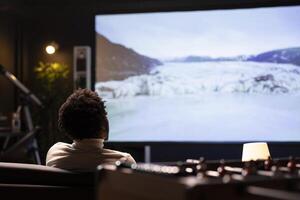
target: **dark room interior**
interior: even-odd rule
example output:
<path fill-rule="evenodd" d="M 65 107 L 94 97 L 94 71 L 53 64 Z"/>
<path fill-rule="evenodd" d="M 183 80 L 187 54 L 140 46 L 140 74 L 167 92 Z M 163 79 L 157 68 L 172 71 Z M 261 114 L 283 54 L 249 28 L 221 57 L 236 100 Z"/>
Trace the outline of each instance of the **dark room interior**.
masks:
<path fill-rule="evenodd" d="M 0 199 L 16 199 L 22 197 L 29 199 L 125 199 L 221 199 L 226 195 L 231 199 L 300 199 L 300 123 L 299 119 L 300 65 L 300 0 L 214 0 L 206 1 L 184 0 L 42 0 L 5 0 L 0 2 Z M 48 164 L 47 151 L 59 142 L 73 144 L 82 139 L 62 132 L 67 128 L 60 129 L 59 108 L 77 88 L 87 88 L 99 94 L 106 107 L 110 127 L 105 127 L 106 133 L 104 147 L 126 153 L 136 162 L 128 163 L 122 158 L 109 165 L 102 164 L 90 170 L 75 170 Z M 257 102 L 261 91 L 272 101 L 265 100 L 262 105 L 273 110 L 256 110 L 253 101 L 249 107 L 238 110 L 247 100 L 236 101 L 238 93 L 249 83 L 254 89 L 243 90 L 241 96 L 250 93 Z M 214 103 L 215 93 L 226 87 L 234 96 L 234 103 L 229 105 L 230 97 L 222 96 Z M 201 71 L 196 77 L 194 69 L 198 66 L 222 67 L 220 75 L 213 71 Z M 249 151 L 250 158 L 245 159 L 246 143 L 258 144 Z M 188 101 L 203 103 L 208 102 L 204 107 L 191 107 Z M 240 68 L 254 66 L 256 71 L 235 72 Z M 174 73 L 174 69 L 182 63 L 186 64 L 186 69 Z M 234 25 L 245 28 L 238 32 L 228 30 Z M 267 148 L 267 156 L 259 157 L 260 148 Z M 181 100 L 182 90 L 188 94 L 181 104 L 173 103 Z M 197 90 L 200 99 L 191 99 L 189 95 Z M 221 87 L 209 80 L 225 81 Z M 223 106 L 225 114 L 216 114 L 218 108 Z M 196 130 L 199 135 L 193 136 L 194 126 L 203 126 Z M 262 41 L 246 40 L 256 35 Z M 163 71 L 162 66 L 173 67 L 172 71 Z M 87 121 L 83 118 L 77 122 L 79 127 Z M 237 109 L 240 114 L 235 118 L 230 118 Z M 250 135 L 257 130 L 264 136 Z M 244 78 L 231 85 L 235 77 Z M 240 64 L 229 72 L 232 63 Z M 54 48 L 54 52 L 45 51 L 46 47 Z M 142 63 L 139 69 L 134 68 L 137 62 Z M 199 43 L 200 50 L 192 50 Z M 216 40 L 207 45 L 205 40 Z M 204 93 L 212 96 L 202 99 Z M 214 94 L 206 93 L 211 87 Z M 242 52 L 231 53 L 237 48 Z M 278 52 L 285 56 L 280 60 Z M 197 36 L 203 33 L 204 40 Z M 214 42 L 220 38 L 223 43 Z M 282 107 L 283 98 L 287 103 Z M 213 31 L 205 36 L 205 31 Z M 197 24 L 209 24 L 205 27 Z M 285 53 L 291 51 L 291 57 Z M 123 70 L 128 65 L 128 72 Z M 199 111 L 207 114 L 198 115 Z M 110 65 L 117 69 L 109 69 Z M 249 121 L 242 120 L 246 116 Z M 232 130 L 237 133 L 228 134 Z M 213 181 L 207 180 L 214 176 Z M 285 108 L 289 110 L 280 113 Z M 166 104 L 160 103 L 169 100 Z"/>

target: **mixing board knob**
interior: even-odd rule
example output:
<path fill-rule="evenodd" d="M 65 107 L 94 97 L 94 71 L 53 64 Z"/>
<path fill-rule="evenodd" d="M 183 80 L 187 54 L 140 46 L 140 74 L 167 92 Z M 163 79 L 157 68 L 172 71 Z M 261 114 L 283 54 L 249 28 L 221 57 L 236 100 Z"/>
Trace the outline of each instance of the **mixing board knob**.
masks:
<path fill-rule="evenodd" d="M 219 172 L 219 176 L 223 177 L 226 173 L 225 166 L 225 160 L 222 159 L 220 162 L 220 166 L 217 168 L 218 174 Z"/>
<path fill-rule="evenodd" d="M 264 161 L 264 169 L 267 170 L 271 170 L 272 165 L 273 163 L 271 157 L 269 156 L 267 160 Z"/>
<path fill-rule="evenodd" d="M 197 174 L 198 177 L 204 177 L 205 175 L 205 173 L 207 169 L 207 164 L 205 162 L 205 158 L 201 157 L 199 160 L 199 164 L 196 166 Z"/>
<path fill-rule="evenodd" d="M 296 163 L 294 157 L 290 156 L 289 159 L 289 163 L 288 161 L 287 166 L 290 172 L 294 172 L 296 168 Z"/>
<path fill-rule="evenodd" d="M 271 167 L 271 171 L 275 174 L 273 175 L 278 176 L 282 175 L 282 173 L 280 169 L 280 166 L 278 161 L 273 161 L 273 165 Z"/>

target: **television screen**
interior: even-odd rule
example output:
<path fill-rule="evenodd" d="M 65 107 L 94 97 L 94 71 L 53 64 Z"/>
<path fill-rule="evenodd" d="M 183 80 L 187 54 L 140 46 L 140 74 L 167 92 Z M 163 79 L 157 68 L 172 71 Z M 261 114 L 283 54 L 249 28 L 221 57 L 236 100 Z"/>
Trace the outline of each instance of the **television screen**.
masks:
<path fill-rule="evenodd" d="M 300 141 L 300 6 L 281 7 L 198 11 L 96 15 L 95 20 L 96 42 L 96 78 L 95 89 L 106 102 L 110 125 L 110 140 L 117 141 L 275 141 Z"/>

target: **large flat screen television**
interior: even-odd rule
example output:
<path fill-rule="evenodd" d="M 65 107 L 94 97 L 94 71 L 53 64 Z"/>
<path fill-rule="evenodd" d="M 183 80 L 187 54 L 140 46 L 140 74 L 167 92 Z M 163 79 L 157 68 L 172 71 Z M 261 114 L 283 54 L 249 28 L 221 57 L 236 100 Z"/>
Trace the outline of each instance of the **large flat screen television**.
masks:
<path fill-rule="evenodd" d="M 95 89 L 106 102 L 110 125 L 110 140 L 115 141 L 251 141 L 300 141 L 300 6 L 285 6 L 281 7 L 194 11 L 113 14 L 100 14 L 95 17 L 96 47 L 96 76 Z"/>

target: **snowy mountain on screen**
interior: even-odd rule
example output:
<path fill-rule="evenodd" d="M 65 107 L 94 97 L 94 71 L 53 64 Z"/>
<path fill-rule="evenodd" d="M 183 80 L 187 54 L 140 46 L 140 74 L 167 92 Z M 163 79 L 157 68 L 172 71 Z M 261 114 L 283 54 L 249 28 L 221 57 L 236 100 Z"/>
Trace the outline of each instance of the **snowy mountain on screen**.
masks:
<path fill-rule="evenodd" d="M 167 61 L 170 62 L 188 62 L 186 63 L 193 62 L 210 62 L 227 61 L 244 61 L 248 59 L 249 57 L 250 56 L 239 55 L 241 56 L 225 57 L 217 57 L 203 56 L 199 56 L 191 55 L 193 56 L 189 56 L 181 58 L 177 58 L 169 60 Z"/>
<path fill-rule="evenodd" d="M 122 81 L 116 81 L 98 82 L 95 89 L 103 96 L 111 98 L 133 97 L 141 95 L 150 96 L 194 95 L 208 93 L 243 93 L 254 94 L 252 93 L 267 94 L 300 93 L 300 67 L 290 64 L 265 63 L 245 61 L 227 61 L 225 62 L 209 62 L 187 63 L 167 63 L 152 70 L 150 74 L 139 75 L 130 77 Z"/>
<path fill-rule="evenodd" d="M 196 56 L 196 55 L 173 59 L 168 61 L 171 62 L 209 62 L 236 61 L 245 61 L 264 62 L 277 63 L 294 64 L 300 66 L 300 47 L 296 47 L 298 48 L 289 48 L 265 52 L 255 55 L 242 55 L 230 57 L 220 57 L 200 56 Z"/>
<path fill-rule="evenodd" d="M 294 64 L 300 66 L 300 47 L 296 48 L 291 48 L 276 50 L 263 53 L 251 57 L 246 60 L 250 61 L 261 62 L 282 63 L 287 63 Z"/>

